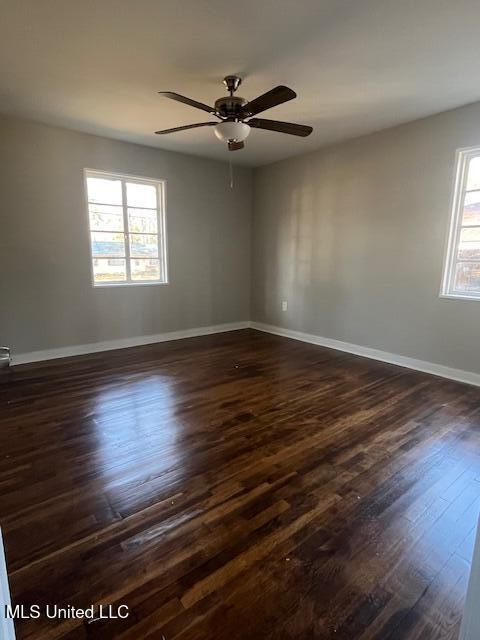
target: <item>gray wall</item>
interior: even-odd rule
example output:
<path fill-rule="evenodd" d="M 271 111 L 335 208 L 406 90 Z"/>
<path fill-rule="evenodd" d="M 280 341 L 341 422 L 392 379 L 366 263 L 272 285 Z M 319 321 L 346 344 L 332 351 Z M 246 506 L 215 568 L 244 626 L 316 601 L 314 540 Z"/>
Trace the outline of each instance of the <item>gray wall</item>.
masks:
<path fill-rule="evenodd" d="M 251 170 L 235 168 L 236 189 L 230 190 L 228 164 L 116 141 L 3 116 L 0 120 L 0 342 L 8 345 L 17 353 L 123 338 L 248 319 L 250 297 Z M 170 285 L 94 289 L 91 285 L 89 248 L 82 173 L 84 167 L 166 179 L 169 267 Z"/>
<path fill-rule="evenodd" d="M 445 243 L 450 213 L 456 148 L 480 144 L 480 103 L 351 141 L 334 147 L 258 169 L 254 176 L 254 196 L 252 314 L 254 320 L 480 373 L 480 302 L 439 298 Z M 281 312 L 282 299 L 288 300 L 288 311 Z"/>
<path fill-rule="evenodd" d="M 11 346 L 17 353 L 130 337 L 250 319 L 480 373 L 480 302 L 438 298 L 449 217 L 456 148 L 480 144 L 480 103 L 368 136 L 304 156 L 257 169 L 254 173 L 253 228 L 251 170 L 236 168 L 236 188 L 230 191 L 226 164 L 102 138 L 13 118 L 0 118 L 2 169 L 0 176 L 0 341 Z M 170 285 L 94 289 L 90 283 L 90 259 L 83 198 L 82 168 L 87 167 L 166 179 Z M 289 310 L 281 312 L 281 300 L 288 300 Z"/>

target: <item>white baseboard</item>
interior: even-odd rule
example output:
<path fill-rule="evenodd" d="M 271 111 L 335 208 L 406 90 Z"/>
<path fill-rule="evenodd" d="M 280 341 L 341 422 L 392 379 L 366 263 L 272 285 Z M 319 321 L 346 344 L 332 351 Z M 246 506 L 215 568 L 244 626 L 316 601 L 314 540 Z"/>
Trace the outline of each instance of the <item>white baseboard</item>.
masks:
<path fill-rule="evenodd" d="M 99 342 L 87 344 L 69 346 L 47 350 L 35 351 L 26 353 L 12 354 L 12 364 L 15 365 L 37 362 L 54 359 L 119 349 L 187 338 L 219 333 L 248 328 L 251 325 L 249 321 L 235 322 L 194 328 L 151 335 L 140 336 L 122 339 Z"/>
<path fill-rule="evenodd" d="M 3 640 L 15 640 L 15 634 L 13 620 L 6 617 L 6 607 L 11 605 L 7 571 L 1 529 L 0 530 L 0 638 Z"/>
<path fill-rule="evenodd" d="M 70 346 L 52 349 L 12 355 L 12 365 L 31 363 L 60 358 L 138 346 L 213 334 L 248 328 L 250 327 L 257 330 L 361 356 L 372 359 L 397 365 L 476 386 L 480 386 L 480 374 L 461 370 L 437 364 L 354 344 L 253 321 L 242 321 L 217 325 L 213 325 L 163 333 L 94 343 Z"/>
<path fill-rule="evenodd" d="M 473 385 L 480 386 L 480 374 L 461 370 L 434 363 L 420 360 L 371 348 L 310 334 L 253 321 L 249 325 L 254 329 L 281 336 L 361 356 L 375 360 L 393 364 L 442 377 Z"/>

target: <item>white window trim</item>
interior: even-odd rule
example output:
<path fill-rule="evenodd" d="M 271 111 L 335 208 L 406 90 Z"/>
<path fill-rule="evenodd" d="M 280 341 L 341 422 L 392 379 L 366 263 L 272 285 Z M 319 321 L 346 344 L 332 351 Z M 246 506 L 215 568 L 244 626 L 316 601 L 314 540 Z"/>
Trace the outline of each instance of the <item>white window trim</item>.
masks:
<path fill-rule="evenodd" d="M 480 292 L 467 292 L 463 293 L 454 290 L 454 279 L 456 259 L 458 252 L 458 248 L 462 226 L 463 210 L 467 180 L 468 169 L 470 160 L 475 157 L 480 156 L 480 146 L 458 149 L 456 155 L 456 166 L 451 209 L 450 224 L 446 244 L 440 297 L 444 298 L 460 300 L 480 300 Z"/>
<path fill-rule="evenodd" d="M 95 288 L 114 288 L 144 286 L 160 286 L 169 284 L 169 271 L 167 225 L 166 179 L 161 179 L 88 168 L 83 169 L 84 208 L 86 213 L 87 223 L 87 235 L 90 258 L 91 285 Z M 154 184 L 157 189 L 157 222 L 159 245 L 159 257 L 164 275 L 164 280 L 152 281 L 145 281 L 139 280 L 123 282 L 107 282 L 97 283 L 94 278 L 93 263 L 94 258 L 92 253 L 90 223 L 87 181 L 87 177 L 94 175 L 101 176 L 145 184 Z M 128 231 L 127 206 L 124 181 L 122 184 L 122 205 L 124 221 L 124 229 Z M 127 240 L 125 246 L 127 277 L 130 277 L 130 269 L 129 256 L 130 248 Z"/>

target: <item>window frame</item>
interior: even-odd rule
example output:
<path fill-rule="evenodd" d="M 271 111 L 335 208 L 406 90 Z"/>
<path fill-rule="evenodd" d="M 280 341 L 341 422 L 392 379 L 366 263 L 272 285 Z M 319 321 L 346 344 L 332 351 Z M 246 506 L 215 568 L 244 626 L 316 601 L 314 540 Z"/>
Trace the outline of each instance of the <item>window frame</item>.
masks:
<path fill-rule="evenodd" d="M 454 289 L 455 268 L 457 263 L 461 262 L 457 258 L 462 228 L 463 213 L 470 160 L 480 156 L 480 146 L 471 147 L 458 149 L 455 156 L 455 174 L 451 207 L 450 220 L 446 244 L 440 293 L 440 298 L 480 301 L 480 292 L 471 291 L 465 292 L 458 291 Z"/>
<path fill-rule="evenodd" d="M 92 288 L 102 288 L 169 285 L 169 277 L 168 245 L 167 230 L 166 185 L 165 179 L 147 177 L 89 168 L 83 168 L 83 181 L 84 197 L 87 225 L 87 236 L 89 248 L 91 282 Z M 91 235 L 88 188 L 87 177 L 110 178 L 120 180 L 122 193 L 122 208 L 124 232 L 126 272 L 127 280 L 118 282 L 112 281 L 95 282 L 93 263 L 95 257 L 93 256 Z M 130 232 L 128 226 L 128 205 L 126 195 L 126 182 L 152 185 L 156 187 L 157 195 L 157 234 L 146 234 L 157 236 L 158 246 L 158 258 L 160 265 L 160 272 L 165 277 L 161 280 L 131 280 L 131 272 L 130 259 L 135 259 L 130 257 Z"/>

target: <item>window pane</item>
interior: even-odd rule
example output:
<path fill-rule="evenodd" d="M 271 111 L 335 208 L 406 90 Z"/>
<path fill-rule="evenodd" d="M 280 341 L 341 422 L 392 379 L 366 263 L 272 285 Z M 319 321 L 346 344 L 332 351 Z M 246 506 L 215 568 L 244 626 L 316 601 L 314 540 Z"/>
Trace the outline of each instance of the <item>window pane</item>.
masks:
<path fill-rule="evenodd" d="M 464 226 L 475 225 L 480 225 L 480 191 L 471 191 L 473 192 L 466 193 L 464 205 L 462 225 Z"/>
<path fill-rule="evenodd" d="M 480 262 L 472 263 L 460 263 L 462 262 L 456 264 L 455 282 L 455 290 L 461 292 L 472 292 L 472 291 L 480 293 Z"/>
<path fill-rule="evenodd" d="M 92 255 L 95 257 L 125 257 L 125 250 L 124 233 L 112 233 L 92 232 L 91 237 Z"/>
<path fill-rule="evenodd" d="M 468 227 L 461 230 L 460 240 L 458 254 L 458 258 L 464 260 L 480 260 L 480 228 L 468 228 Z"/>
<path fill-rule="evenodd" d="M 142 184 L 131 182 L 126 182 L 127 200 L 127 204 L 132 207 L 155 208 L 157 207 L 157 190 L 154 185 Z"/>
<path fill-rule="evenodd" d="M 133 259 L 130 261 L 131 267 L 131 278 L 136 281 L 141 280 L 149 281 L 154 280 L 160 280 L 160 264 L 158 259 Z"/>
<path fill-rule="evenodd" d="M 157 233 L 157 210 L 128 208 L 128 219 L 129 229 L 131 232 L 144 233 Z"/>
<path fill-rule="evenodd" d="M 158 257 L 158 235 L 134 234 L 130 234 L 130 253 L 132 257 Z"/>
<path fill-rule="evenodd" d="M 480 157 L 475 157 L 470 160 L 468 173 L 467 186 L 467 190 L 480 189 Z"/>
<path fill-rule="evenodd" d="M 94 281 L 98 283 L 110 281 L 118 282 L 122 282 L 126 281 L 126 259 L 99 259 L 95 258 L 93 262 Z"/>
<path fill-rule="evenodd" d="M 112 231 L 123 231 L 123 210 L 121 206 L 111 206 L 107 205 L 89 204 L 90 228 L 93 232 L 95 230 Z"/>
<path fill-rule="evenodd" d="M 121 182 L 120 180 L 108 179 L 93 177 L 87 177 L 88 201 L 98 203 L 120 205 L 122 204 L 122 195 Z"/>

